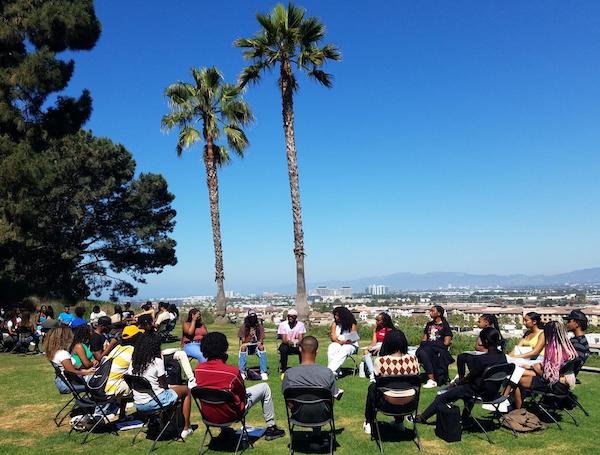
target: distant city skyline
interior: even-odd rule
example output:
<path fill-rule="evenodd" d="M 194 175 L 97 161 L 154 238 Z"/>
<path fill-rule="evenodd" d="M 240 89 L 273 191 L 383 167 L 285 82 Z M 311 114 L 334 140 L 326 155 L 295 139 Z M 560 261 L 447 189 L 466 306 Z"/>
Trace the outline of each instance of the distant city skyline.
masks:
<path fill-rule="evenodd" d="M 599 265 L 600 190 L 598 145 L 600 141 L 600 38 L 598 2 L 569 3 L 549 1 L 499 3 L 346 2 L 341 9 L 338 3 L 309 0 L 297 3 L 326 24 L 328 40 L 341 48 L 343 61 L 324 68 L 335 76 L 331 91 L 300 77 L 295 116 L 306 252 L 307 283 L 380 276 L 401 271 L 421 273 L 437 270 L 505 274 L 552 274 Z M 218 65 L 227 81 L 234 81 L 244 64 L 240 51 L 231 45 L 236 38 L 252 35 L 258 28 L 254 13 L 269 10 L 275 2 L 185 2 L 186 15 L 177 14 L 167 3 L 108 0 L 95 4 L 103 31 L 93 50 L 69 55 L 75 59 L 74 77 L 64 93 L 77 96 L 86 87 L 93 97 L 93 115 L 85 127 L 124 145 L 136 159 L 139 172 L 161 172 L 176 196 L 177 224 L 174 233 L 179 263 L 156 276 L 146 276 L 148 284 L 140 287 L 140 295 L 215 293 L 211 228 L 200 146 L 176 158 L 176 136 L 160 132 L 160 118 L 169 110 L 162 92 L 169 83 L 188 79 L 190 67 Z M 251 144 L 244 160 L 237 160 L 220 173 L 221 218 L 226 290 L 263 289 L 295 282 L 289 189 L 276 76 L 267 76 L 259 87 L 250 87 L 245 95 L 258 121 L 247 132 Z M 198 17 L 211 17 L 211 33 L 206 33 Z M 357 25 L 372 33 L 356 34 Z"/>

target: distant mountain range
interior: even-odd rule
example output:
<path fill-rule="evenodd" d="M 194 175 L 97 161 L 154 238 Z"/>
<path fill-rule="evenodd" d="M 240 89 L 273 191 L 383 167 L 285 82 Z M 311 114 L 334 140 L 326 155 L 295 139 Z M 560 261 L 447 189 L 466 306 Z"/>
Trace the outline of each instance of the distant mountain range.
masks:
<path fill-rule="evenodd" d="M 396 290 L 434 290 L 451 287 L 491 288 L 500 287 L 504 288 L 517 287 L 548 287 L 552 286 L 600 284 L 600 267 L 574 271 L 555 275 L 525 275 L 521 274 L 503 275 L 489 274 L 485 275 L 471 274 L 456 272 L 433 272 L 421 274 L 409 273 L 398 273 L 382 276 L 378 276 L 342 281 L 335 280 L 310 284 L 307 289 L 311 290 L 318 286 L 326 286 L 332 288 L 344 286 L 351 286 L 354 292 L 360 292 L 371 284 L 385 285 Z"/>

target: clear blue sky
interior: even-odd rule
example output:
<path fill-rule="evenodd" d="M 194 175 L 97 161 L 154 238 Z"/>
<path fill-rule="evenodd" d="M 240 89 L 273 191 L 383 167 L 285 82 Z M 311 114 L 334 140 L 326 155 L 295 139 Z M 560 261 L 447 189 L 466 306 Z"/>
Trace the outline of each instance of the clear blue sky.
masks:
<path fill-rule="evenodd" d="M 306 273 L 309 284 L 331 279 L 348 279 L 399 272 L 456 271 L 476 273 L 555 273 L 600 265 L 600 242 L 598 238 L 600 193 L 600 2 L 529 1 L 326 2 L 314 0 L 297 3 L 327 24 L 327 40 L 340 46 L 344 59 L 325 68 L 335 75 L 334 88 L 329 91 L 300 76 L 300 90 L 294 102 L 306 249 Z M 139 171 L 163 173 L 175 197 L 178 265 L 148 279 L 139 296 L 214 294 L 213 251 L 205 176 L 198 147 L 176 158 L 176 135 L 160 133 L 160 117 L 168 111 L 162 90 L 173 81 L 191 79 L 189 68 L 217 65 L 232 82 L 244 65 L 240 51 L 231 45 L 235 38 L 252 35 L 258 28 L 254 13 L 269 10 L 275 3 L 262 1 L 191 2 L 103 1 L 95 3 L 104 31 L 94 50 L 75 54 L 75 73 L 67 93 L 90 88 L 95 109 L 87 127 L 126 146 L 134 155 Z M 247 131 L 251 142 L 246 158 L 223 169 L 219 178 L 226 289 L 243 291 L 295 283 L 290 199 L 278 92 L 274 75 L 246 93 L 258 121 Z"/>

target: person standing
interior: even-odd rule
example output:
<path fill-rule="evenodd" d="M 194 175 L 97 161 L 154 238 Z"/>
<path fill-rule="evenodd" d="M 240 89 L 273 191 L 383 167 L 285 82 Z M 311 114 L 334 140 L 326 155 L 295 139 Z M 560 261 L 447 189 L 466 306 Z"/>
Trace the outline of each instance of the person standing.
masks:
<path fill-rule="evenodd" d="M 281 340 L 281 344 L 279 346 L 281 374 L 284 374 L 287 369 L 288 357 L 291 354 L 297 354 L 299 357 L 299 362 L 301 359 L 299 345 L 306 331 L 305 325 L 300 321 L 298 321 L 298 313 L 294 308 L 288 311 L 286 320 L 279 324 L 277 333 Z"/>

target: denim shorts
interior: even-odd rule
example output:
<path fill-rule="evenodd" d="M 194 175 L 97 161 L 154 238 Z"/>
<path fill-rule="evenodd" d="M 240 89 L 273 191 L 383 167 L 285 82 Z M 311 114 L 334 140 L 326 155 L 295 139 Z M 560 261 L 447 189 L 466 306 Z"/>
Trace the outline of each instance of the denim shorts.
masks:
<path fill-rule="evenodd" d="M 168 407 L 172 405 L 177 401 L 178 397 L 177 393 L 171 389 L 166 389 L 161 393 L 157 395 L 158 400 L 159 400 L 163 407 Z M 136 409 L 141 412 L 152 412 L 160 410 L 160 407 L 157 402 L 153 399 L 145 403 L 141 404 L 135 403 Z"/>

